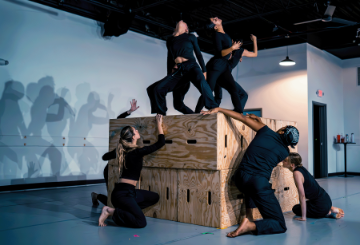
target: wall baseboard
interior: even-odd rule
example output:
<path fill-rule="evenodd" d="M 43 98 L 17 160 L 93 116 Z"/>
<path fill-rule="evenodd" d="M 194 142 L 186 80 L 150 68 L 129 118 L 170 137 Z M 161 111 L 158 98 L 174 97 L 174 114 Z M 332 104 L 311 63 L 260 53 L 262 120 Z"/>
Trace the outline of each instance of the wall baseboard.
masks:
<path fill-rule="evenodd" d="M 329 172 L 328 177 L 343 175 L 344 175 L 344 172 L 337 172 L 335 173 L 330 173 Z M 347 172 L 347 176 L 348 175 L 360 176 L 360 173 L 356 172 Z"/>
<path fill-rule="evenodd" d="M 77 186 L 82 185 L 96 184 L 101 183 L 105 183 L 105 179 L 96 179 L 94 180 L 81 180 L 73 181 L 53 182 L 40 183 L 28 184 L 10 185 L 4 186 L 0 186 L 0 192 L 11 191 L 27 190 L 32 189 L 51 188 L 58 187 Z"/>

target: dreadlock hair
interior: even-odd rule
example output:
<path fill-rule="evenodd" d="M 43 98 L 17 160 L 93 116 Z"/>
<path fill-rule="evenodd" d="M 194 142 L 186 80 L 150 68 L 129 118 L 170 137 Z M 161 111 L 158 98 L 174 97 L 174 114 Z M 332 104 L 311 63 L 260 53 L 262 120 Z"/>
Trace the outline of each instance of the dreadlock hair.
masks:
<path fill-rule="evenodd" d="M 125 155 L 129 152 L 140 147 L 137 145 L 132 143 L 133 137 L 135 134 L 132 127 L 131 126 L 127 126 L 122 129 L 120 133 L 120 137 L 116 150 L 116 164 L 118 164 L 119 168 L 119 177 L 121 176 L 123 166 L 126 170 L 127 169 L 125 161 Z"/>
<path fill-rule="evenodd" d="M 304 166 L 302 164 L 302 160 L 301 156 L 298 153 L 294 152 L 290 152 L 289 156 L 288 157 L 289 160 L 291 164 L 295 164 L 295 167 L 300 167 Z"/>

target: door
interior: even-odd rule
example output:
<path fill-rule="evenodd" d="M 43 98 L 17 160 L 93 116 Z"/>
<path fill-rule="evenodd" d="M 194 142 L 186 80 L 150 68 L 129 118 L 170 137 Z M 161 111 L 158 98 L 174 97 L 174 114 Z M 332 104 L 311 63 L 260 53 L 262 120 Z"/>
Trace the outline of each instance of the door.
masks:
<path fill-rule="evenodd" d="M 326 108 L 326 104 L 319 103 L 317 102 L 313 102 L 313 147 L 314 165 L 313 163 L 314 169 L 314 178 L 323 178 L 328 176 L 328 172 L 327 149 L 327 125 Z"/>

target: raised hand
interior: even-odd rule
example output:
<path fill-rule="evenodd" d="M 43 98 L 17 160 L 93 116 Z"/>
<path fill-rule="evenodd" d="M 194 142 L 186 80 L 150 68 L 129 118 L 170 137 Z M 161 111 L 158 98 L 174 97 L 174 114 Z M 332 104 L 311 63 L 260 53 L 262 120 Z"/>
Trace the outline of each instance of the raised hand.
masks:
<path fill-rule="evenodd" d="M 257 38 L 255 35 L 251 34 L 250 37 L 251 41 L 256 42 Z"/>
<path fill-rule="evenodd" d="M 135 111 L 140 107 L 138 106 L 137 105 L 137 100 L 133 99 L 134 100 L 130 101 L 131 106 L 130 110 L 130 114 L 131 113 Z"/>
<path fill-rule="evenodd" d="M 241 43 L 239 40 L 238 42 L 234 42 L 232 46 L 233 51 L 234 50 L 236 50 L 240 49 Z"/>

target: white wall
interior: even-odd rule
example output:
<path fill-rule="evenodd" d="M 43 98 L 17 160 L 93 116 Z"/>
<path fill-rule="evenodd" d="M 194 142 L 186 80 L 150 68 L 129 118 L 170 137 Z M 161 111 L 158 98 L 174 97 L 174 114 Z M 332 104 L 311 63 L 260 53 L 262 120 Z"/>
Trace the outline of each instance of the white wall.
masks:
<path fill-rule="evenodd" d="M 343 146 L 334 145 L 334 136 L 340 133 L 344 133 L 344 111 L 343 96 L 342 73 L 342 60 L 325 51 L 320 50 L 311 45 L 307 44 L 307 61 L 308 83 L 308 136 L 308 158 L 309 164 L 308 168 L 311 173 L 313 170 L 313 130 L 312 126 L 313 120 L 312 102 L 319 102 L 327 105 L 327 133 L 328 155 L 328 173 L 340 172 L 344 172 L 344 157 Z M 318 97 L 315 92 L 319 89 L 324 91 L 324 97 Z"/>
<path fill-rule="evenodd" d="M 348 145 L 347 150 L 347 171 L 352 172 L 360 172 L 360 86 L 356 83 L 358 82 L 357 73 L 357 67 L 360 67 L 360 58 L 353 59 L 345 60 L 343 62 L 342 79 L 343 83 L 344 103 L 344 132 L 350 134 L 354 132 L 356 145 Z"/>
<path fill-rule="evenodd" d="M 105 163 L 100 158 L 108 149 L 108 120 L 129 109 L 131 99 L 136 98 L 140 107 L 132 116 L 150 116 L 150 107 L 146 89 L 151 84 L 164 77 L 166 73 L 166 57 L 167 53 L 164 41 L 131 32 L 118 38 L 106 40 L 101 37 L 100 29 L 95 21 L 26 1 L 27 6 L 37 6 L 38 10 L 6 1 L 0 1 L 0 57 L 9 60 L 9 66 L 0 66 L 0 185 L 64 181 L 84 179 L 101 179 Z M 200 93 L 192 86 L 185 99 L 185 103 L 194 109 Z M 172 107 L 172 97 L 170 93 L 168 100 L 168 114 L 180 114 Z M 203 55 L 206 61 L 211 57 Z M 56 117 L 51 120 L 50 116 Z"/>
<path fill-rule="evenodd" d="M 297 122 L 300 135 L 298 147 L 298 151 L 304 160 L 304 165 L 307 166 L 308 150 L 308 111 L 308 103 L 307 94 L 308 90 L 307 71 L 306 44 L 295 45 L 289 46 L 289 56 L 296 62 L 296 66 L 288 67 L 279 66 L 279 62 L 286 58 L 286 47 L 277 48 L 266 50 L 259 50 L 257 58 L 243 58 L 243 60 L 233 72 L 234 76 L 239 84 L 248 92 L 249 98 L 247 103 L 245 109 L 258 108 L 262 108 L 263 117 L 268 118 L 279 119 Z M 222 104 L 221 106 L 232 108 L 231 100 Z"/>

